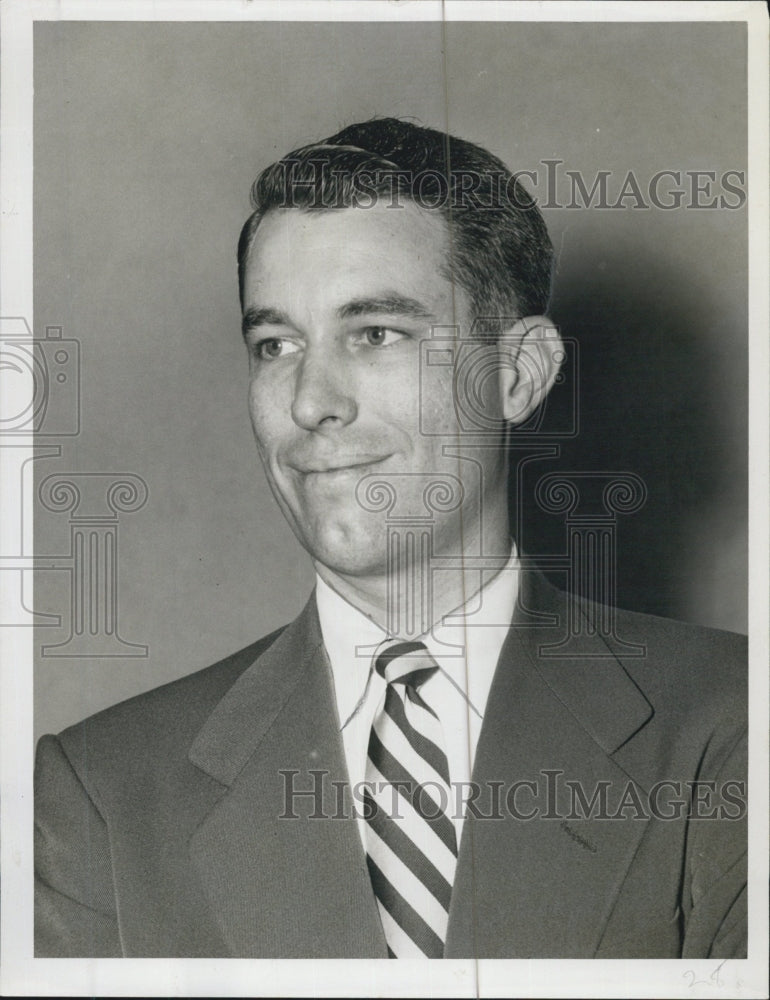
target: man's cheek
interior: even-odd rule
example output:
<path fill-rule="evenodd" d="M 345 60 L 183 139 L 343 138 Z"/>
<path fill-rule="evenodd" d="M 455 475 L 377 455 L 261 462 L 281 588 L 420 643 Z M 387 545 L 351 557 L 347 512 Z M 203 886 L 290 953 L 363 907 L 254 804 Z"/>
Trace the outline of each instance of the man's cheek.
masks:
<path fill-rule="evenodd" d="M 260 448 L 268 449 L 281 439 L 281 425 L 285 423 L 286 419 L 291 420 L 290 411 L 286 410 L 286 416 L 282 419 L 278 403 L 267 399 L 263 393 L 254 391 L 249 396 L 249 409 L 252 425 L 257 442 Z"/>

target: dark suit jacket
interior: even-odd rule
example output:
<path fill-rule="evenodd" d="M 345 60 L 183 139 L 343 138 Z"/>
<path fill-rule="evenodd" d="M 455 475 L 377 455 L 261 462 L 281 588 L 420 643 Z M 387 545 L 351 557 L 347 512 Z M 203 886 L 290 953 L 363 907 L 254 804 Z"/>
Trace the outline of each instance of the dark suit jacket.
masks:
<path fill-rule="evenodd" d="M 745 828 L 739 782 L 745 780 L 746 652 L 742 637 L 619 611 L 616 631 L 622 641 L 646 646 L 646 656 L 623 657 L 628 648 L 584 632 L 554 651 L 565 637 L 566 597 L 535 574 L 525 574 L 520 605 L 500 657 L 475 758 L 474 779 L 481 791 L 462 838 L 448 928 L 446 957 L 741 957 L 746 949 Z M 296 622 L 216 665 L 102 712 L 39 743 L 36 773 L 37 956 L 386 957 L 386 948 L 356 823 L 349 811 L 350 795 L 329 667 L 312 598 Z M 669 800 L 692 797 L 692 780 L 700 781 L 695 813 L 713 818 L 689 818 Z M 319 790 L 319 796 L 296 796 L 287 804 L 286 787 Z M 579 782 L 590 809 L 581 804 L 569 782 Z M 651 813 L 656 788 L 665 792 Z"/>

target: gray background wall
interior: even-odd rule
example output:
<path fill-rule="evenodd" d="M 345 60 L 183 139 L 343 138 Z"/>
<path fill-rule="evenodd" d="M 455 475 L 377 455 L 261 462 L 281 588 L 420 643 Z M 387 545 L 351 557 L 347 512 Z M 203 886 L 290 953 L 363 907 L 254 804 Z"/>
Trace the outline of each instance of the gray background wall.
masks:
<path fill-rule="evenodd" d="M 82 429 L 57 458 L 37 461 L 38 481 L 53 472 L 135 472 L 146 480 L 151 494 L 144 509 L 120 520 L 120 633 L 149 647 L 147 658 L 88 659 L 37 658 L 36 732 L 55 731 L 93 711 L 212 662 L 295 616 L 312 588 L 311 570 L 268 492 L 253 444 L 246 411 L 246 356 L 240 340 L 234 248 L 255 173 L 281 154 L 357 120 L 383 114 L 411 117 L 486 145 L 514 168 L 545 172 L 540 161 L 556 157 L 591 181 L 598 169 L 610 170 L 616 190 L 629 169 L 645 182 L 659 170 L 742 170 L 746 160 L 745 29 L 737 24 L 452 24 L 335 24 L 329 23 L 149 24 L 51 23 L 35 25 L 35 334 L 54 324 L 81 342 Z M 566 335 L 579 338 L 581 433 L 552 468 L 631 470 L 643 477 L 650 491 L 646 507 L 620 524 L 619 604 L 743 632 L 746 622 L 747 301 L 746 211 L 682 209 L 545 211 L 559 256 L 552 312 Z M 36 580 L 37 609 L 65 615 L 62 628 L 39 629 L 35 647 L 67 637 L 68 574 L 45 571 Z M 41 512 L 35 525 L 38 552 L 61 552 L 69 546 L 66 518 Z M 523 541 L 530 552 L 558 550 L 564 528 L 552 519 L 531 517 Z"/>

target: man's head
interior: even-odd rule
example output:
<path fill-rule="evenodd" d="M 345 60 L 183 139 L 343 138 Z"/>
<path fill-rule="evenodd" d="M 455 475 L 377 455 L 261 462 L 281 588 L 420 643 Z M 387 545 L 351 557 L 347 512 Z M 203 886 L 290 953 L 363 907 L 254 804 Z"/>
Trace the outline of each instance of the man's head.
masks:
<path fill-rule="evenodd" d="M 545 396 L 557 371 L 558 336 L 541 315 L 547 303 L 552 250 L 539 212 L 499 161 L 471 144 L 391 119 L 350 127 L 326 142 L 297 151 L 263 172 L 252 189 L 255 211 L 240 234 L 239 271 L 244 333 L 250 357 L 250 412 L 258 445 L 273 492 L 299 540 L 327 573 L 360 580 L 383 580 L 388 571 L 387 514 L 431 525 L 433 556 L 504 552 L 508 543 L 505 425 L 525 420 Z M 450 346 L 470 347 L 477 376 L 458 382 L 456 364 L 423 365 L 437 329 L 454 331 Z M 462 419 L 470 407 L 497 433 L 478 442 Z M 367 502 L 378 482 L 387 485 L 392 499 L 379 509 Z M 432 509 L 428 501 L 432 482 L 454 494 Z"/>

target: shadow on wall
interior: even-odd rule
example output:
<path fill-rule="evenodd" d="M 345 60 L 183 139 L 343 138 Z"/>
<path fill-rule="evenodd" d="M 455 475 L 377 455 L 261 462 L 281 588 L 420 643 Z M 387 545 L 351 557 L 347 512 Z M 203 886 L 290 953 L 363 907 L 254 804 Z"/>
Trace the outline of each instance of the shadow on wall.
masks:
<path fill-rule="evenodd" d="M 642 252 L 613 258 L 606 251 L 600 256 L 589 251 L 577 267 L 558 276 L 551 314 L 565 338 L 576 338 L 579 352 L 578 400 L 580 432 L 571 439 L 561 439 L 561 456 L 531 463 L 522 479 L 522 550 L 533 555 L 565 552 L 565 516 L 545 513 L 534 500 L 534 487 L 542 474 L 561 471 L 633 472 L 645 482 L 648 496 L 642 509 L 618 519 L 616 604 L 621 607 L 686 620 L 699 620 L 691 599 L 704 553 L 720 542 L 712 536 L 746 522 L 746 444 L 739 423 L 728 424 L 724 416 L 736 413 L 736 399 L 728 396 L 739 384 L 742 400 L 747 399 L 746 368 L 735 369 L 735 351 L 728 371 L 715 317 L 728 315 L 725 305 L 694 285 L 692 278 Z M 553 390 L 541 427 L 545 431 L 565 426 L 572 401 L 569 378 Z M 734 588 L 737 577 L 726 575 L 716 586 Z M 560 587 L 567 583 L 564 572 L 549 574 Z M 741 343 L 734 330 L 722 331 L 732 344 Z M 737 562 L 745 564 L 745 549 L 737 554 Z M 516 483 L 511 483 L 511 497 L 517 497 Z M 744 349 L 737 366 L 748 356 Z"/>

